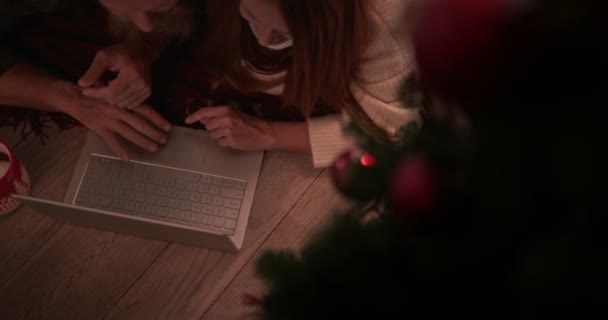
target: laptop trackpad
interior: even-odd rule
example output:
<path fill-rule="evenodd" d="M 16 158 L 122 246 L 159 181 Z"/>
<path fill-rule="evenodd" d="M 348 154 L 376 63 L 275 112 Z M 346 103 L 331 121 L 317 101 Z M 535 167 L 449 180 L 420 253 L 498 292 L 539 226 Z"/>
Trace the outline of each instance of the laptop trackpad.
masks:
<path fill-rule="evenodd" d="M 207 155 L 207 145 L 210 141 L 210 139 L 201 134 L 186 132 L 183 130 L 173 130 L 170 135 L 168 143 L 160 148 L 158 152 L 154 153 L 149 152 L 136 147 L 130 148 L 129 153 L 132 160 L 140 161 L 146 163 L 150 163 L 159 164 L 171 167 L 196 171 L 200 171 Z M 198 136 L 198 139 L 193 139 L 192 136 Z"/>
<path fill-rule="evenodd" d="M 258 152 L 245 152 L 219 147 L 209 136 L 206 131 L 174 127 L 170 135 L 168 143 L 155 153 L 148 152 L 132 145 L 128 149 L 129 155 L 132 160 L 148 163 L 163 165 L 169 167 L 243 179 L 248 179 L 259 170 L 259 164 L 264 153 Z M 100 141 L 97 150 L 105 150 L 108 155 L 112 154 Z"/>
<path fill-rule="evenodd" d="M 259 162 L 260 152 L 248 152 L 238 151 L 233 149 L 220 147 L 205 133 L 198 133 L 195 131 L 184 132 L 183 140 L 203 148 L 201 152 L 205 155 L 201 157 L 200 168 L 203 172 L 234 178 L 249 179 L 253 173 L 256 173 L 255 164 Z"/>

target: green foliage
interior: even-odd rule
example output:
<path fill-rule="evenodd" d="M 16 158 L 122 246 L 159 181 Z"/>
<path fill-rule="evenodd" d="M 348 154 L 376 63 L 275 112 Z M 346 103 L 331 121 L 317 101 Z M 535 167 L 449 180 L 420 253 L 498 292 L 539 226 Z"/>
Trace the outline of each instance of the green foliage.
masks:
<path fill-rule="evenodd" d="M 363 202 L 348 212 L 340 212 L 296 254 L 287 252 L 268 252 L 259 260 L 257 272 L 269 286 L 270 291 L 264 300 L 264 319 L 371 319 L 459 317 L 468 318 L 543 319 L 556 314 L 585 318 L 584 313 L 598 310 L 605 314 L 605 288 L 608 284 L 608 219 L 606 201 L 606 189 L 608 156 L 604 129 L 608 120 L 608 112 L 601 108 L 604 91 L 596 91 L 598 84 L 588 86 L 577 77 L 550 78 L 543 72 L 551 61 L 565 62 L 557 53 L 538 69 L 530 72 L 529 78 L 504 88 L 508 94 L 488 96 L 461 109 L 454 106 L 429 105 L 413 88 L 411 80 L 404 84 L 402 98 L 405 103 L 424 106 L 424 127 L 408 123 L 398 132 L 395 144 L 376 143 L 353 122 L 346 131 L 359 137 L 360 147 L 380 157 L 386 166 L 381 174 L 352 173 L 359 184 L 374 185 L 380 189 L 376 202 L 381 206 L 388 190 L 387 182 L 396 163 L 405 156 L 418 152 L 426 155 L 439 177 L 440 194 L 434 211 L 413 218 L 406 213 L 386 210 L 376 219 L 364 222 L 360 213 L 369 202 Z M 544 85 L 558 82 L 573 83 L 570 91 L 554 91 Z M 584 51 L 575 60 L 588 65 Z M 574 1 L 561 0 L 571 6 Z"/>
<path fill-rule="evenodd" d="M 605 205 L 606 152 L 598 152 L 603 141 L 602 124 L 608 122 L 608 111 L 580 113 L 574 122 L 571 112 L 557 110 L 547 115 L 541 110 L 530 110 L 524 120 L 518 110 L 506 109 L 502 112 L 480 110 L 472 118 L 472 135 L 462 135 L 453 130 L 450 122 L 429 117 L 422 128 L 394 157 L 406 155 L 415 150 L 429 155 L 442 176 L 442 192 L 436 212 L 411 220 L 398 213 L 386 212 L 377 219 L 364 223 L 359 214 L 361 207 L 340 213 L 303 247 L 299 253 L 269 252 L 258 262 L 258 274 L 269 284 L 270 293 L 265 297 L 264 314 L 265 319 L 313 319 L 336 318 L 375 319 L 394 318 L 393 314 L 430 318 L 449 315 L 491 318 L 540 318 L 549 313 L 576 310 L 584 303 L 584 308 L 603 305 L 600 293 L 606 284 L 608 265 Z"/>

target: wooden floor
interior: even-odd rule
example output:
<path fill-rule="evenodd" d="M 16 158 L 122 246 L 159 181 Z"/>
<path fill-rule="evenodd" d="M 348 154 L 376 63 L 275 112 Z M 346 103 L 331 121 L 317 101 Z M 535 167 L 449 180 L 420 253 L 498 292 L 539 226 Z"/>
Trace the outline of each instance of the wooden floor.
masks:
<path fill-rule="evenodd" d="M 254 276 L 254 265 L 260 254 L 269 249 L 296 249 L 302 246 L 311 234 L 332 215 L 332 210 L 346 205 L 345 201 L 336 194 L 326 172 L 312 168 L 309 156 L 280 152 L 267 152 L 265 158 L 243 247 L 238 254 L 233 254 L 58 223 L 45 215 L 24 207 L 9 215 L 0 217 L 0 319 L 248 319 L 257 309 L 241 304 L 241 296 L 245 294 L 262 295 L 265 289 L 262 283 Z M 0 128 L 0 139 L 12 145 L 18 158 L 22 161 L 32 177 L 32 195 L 45 199 L 62 201 L 86 134 L 85 129 L 77 128 L 62 132 L 51 132 L 44 145 L 37 139 L 20 140 L 20 136 L 10 129 Z"/>

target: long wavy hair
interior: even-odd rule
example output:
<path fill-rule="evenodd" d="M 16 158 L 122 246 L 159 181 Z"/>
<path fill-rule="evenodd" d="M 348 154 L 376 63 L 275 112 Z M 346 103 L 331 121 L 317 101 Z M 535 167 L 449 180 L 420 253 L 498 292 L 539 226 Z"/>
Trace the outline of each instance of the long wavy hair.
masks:
<path fill-rule="evenodd" d="M 308 117 L 319 107 L 336 111 L 347 111 L 352 117 L 357 117 L 364 127 L 379 134 L 379 130 L 364 112 L 351 93 L 350 86 L 353 81 L 361 82 L 357 75 L 370 39 L 368 0 L 278 0 L 278 4 L 287 22 L 294 44 L 292 48 L 277 52 L 260 46 L 248 24 L 239 14 L 239 0 L 208 1 L 209 25 L 209 33 L 201 51 L 204 60 L 218 77 L 242 92 L 257 92 L 284 83 L 282 101 L 284 106 L 297 108 L 303 116 Z M 252 73 L 253 69 L 258 74 L 277 74 L 285 71 L 285 77 L 273 80 L 261 80 Z"/>

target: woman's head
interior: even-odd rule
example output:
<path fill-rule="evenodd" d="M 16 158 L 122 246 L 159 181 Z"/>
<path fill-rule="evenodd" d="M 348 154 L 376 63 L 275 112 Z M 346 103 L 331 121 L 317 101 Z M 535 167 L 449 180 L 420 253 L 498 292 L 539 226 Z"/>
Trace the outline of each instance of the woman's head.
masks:
<path fill-rule="evenodd" d="M 210 42 L 205 50 L 215 52 L 218 59 L 227 62 L 228 79 L 241 88 L 259 89 L 260 85 L 251 85 L 251 77 L 244 79 L 242 75 L 248 72 L 242 68 L 241 58 L 252 68 L 259 72 L 272 73 L 287 71 L 283 96 L 284 104 L 298 107 L 305 116 L 309 116 L 317 105 L 339 109 L 347 109 L 353 105 L 349 89 L 350 82 L 357 80 L 357 73 L 368 39 L 368 15 L 367 4 L 370 0 L 236 0 L 232 7 L 225 2 L 214 8 L 213 1 L 209 2 L 210 19 L 216 19 L 220 26 L 212 25 L 217 34 L 210 37 Z M 274 46 L 282 47 L 294 43 L 290 50 L 272 50 Z M 229 43 L 235 33 L 240 41 Z M 225 23 L 231 20 L 237 23 L 231 27 Z M 232 10 L 237 14 L 232 17 L 228 10 Z"/>
<path fill-rule="evenodd" d="M 284 50 L 292 45 L 292 38 L 287 21 L 282 13 L 279 0 L 241 0 L 239 10 L 241 17 L 246 20 L 258 42 L 262 46 L 274 50 Z"/>

